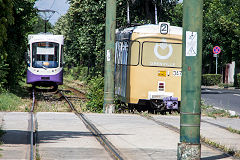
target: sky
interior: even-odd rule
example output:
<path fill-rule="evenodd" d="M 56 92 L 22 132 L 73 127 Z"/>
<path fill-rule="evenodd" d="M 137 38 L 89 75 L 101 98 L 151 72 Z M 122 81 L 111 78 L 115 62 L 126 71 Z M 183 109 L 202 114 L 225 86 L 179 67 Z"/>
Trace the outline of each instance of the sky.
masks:
<path fill-rule="evenodd" d="M 54 25 L 56 21 L 61 17 L 59 16 L 65 15 L 63 14 L 67 13 L 68 7 L 69 9 L 69 3 L 68 5 L 67 0 L 37 0 L 35 4 L 35 7 L 39 9 L 39 10 L 43 10 L 48 9 L 56 11 L 50 19 L 49 22 Z"/>

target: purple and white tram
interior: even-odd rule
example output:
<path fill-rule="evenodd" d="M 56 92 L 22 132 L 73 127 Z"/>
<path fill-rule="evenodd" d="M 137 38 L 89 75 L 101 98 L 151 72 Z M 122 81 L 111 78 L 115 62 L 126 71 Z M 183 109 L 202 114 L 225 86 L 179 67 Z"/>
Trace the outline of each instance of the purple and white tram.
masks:
<path fill-rule="evenodd" d="M 39 34 L 33 34 L 28 36 L 28 47 L 27 62 L 28 66 L 27 71 L 27 82 L 28 84 L 32 84 L 34 86 L 41 86 L 48 87 L 52 86 L 56 87 L 63 84 L 63 49 L 64 39 L 63 35 L 56 35 L 43 33 Z"/>

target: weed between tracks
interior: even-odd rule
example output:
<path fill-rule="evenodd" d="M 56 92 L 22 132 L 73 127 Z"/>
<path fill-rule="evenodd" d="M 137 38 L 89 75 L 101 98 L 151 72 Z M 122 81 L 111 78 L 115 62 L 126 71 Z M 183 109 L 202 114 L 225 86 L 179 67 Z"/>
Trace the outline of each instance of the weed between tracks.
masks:
<path fill-rule="evenodd" d="M 230 155 L 235 157 L 240 158 L 240 151 L 236 150 L 232 148 L 229 148 L 225 146 L 218 143 L 212 141 L 206 138 L 201 136 L 201 142 L 203 142 L 213 147 L 217 148 L 226 153 Z"/>
<path fill-rule="evenodd" d="M 237 130 L 230 127 L 228 127 L 227 130 L 233 133 L 240 134 L 240 130 Z"/>
<path fill-rule="evenodd" d="M 46 93 L 41 92 L 39 93 L 37 92 L 36 94 L 37 106 L 35 110 L 37 112 L 67 112 L 71 111 L 68 104 L 60 94 L 56 92 L 44 92 Z M 77 106 L 83 105 L 82 104 L 82 101 L 76 97 L 73 93 L 67 90 L 66 90 L 64 86 L 59 86 L 59 90 L 61 90 L 71 101 L 76 108 L 81 108 Z"/>

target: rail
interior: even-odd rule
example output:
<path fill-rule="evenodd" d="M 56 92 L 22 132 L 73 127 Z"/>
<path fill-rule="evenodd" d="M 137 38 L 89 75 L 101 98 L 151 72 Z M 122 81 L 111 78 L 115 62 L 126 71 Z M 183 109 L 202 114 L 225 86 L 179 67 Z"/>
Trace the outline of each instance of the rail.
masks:
<path fill-rule="evenodd" d="M 64 98 L 67 102 L 72 110 L 75 114 L 76 115 L 82 120 L 85 125 L 89 130 L 96 138 L 99 142 L 105 149 L 105 150 L 109 152 L 112 157 L 117 160 L 123 160 L 123 158 L 119 151 L 117 149 L 100 131 L 96 128 L 94 124 L 93 124 L 85 117 L 83 113 L 79 113 L 75 108 L 73 104 L 71 102 L 62 92 L 63 91 L 59 91 L 59 92 Z"/>
<path fill-rule="evenodd" d="M 35 98 L 35 93 L 33 88 L 32 95 L 32 105 L 30 113 L 30 122 L 29 127 L 30 125 L 29 129 L 30 127 L 30 160 L 34 160 L 34 114 Z"/>
<path fill-rule="evenodd" d="M 176 127 L 170 124 L 163 122 L 157 120 L 152 117 L 153 116 L 139 115 L 142 116 L 144 118 L 145 118 L 154 122 L 157 124 L 167 128 L 177 133 L 180 133 L 180 129 L 179 129 Z M 211 148 L 225 153 L 223 154 L 229 157 L 234 156 L 230 154 L 225 152 L 221 147 L 217 147 L 210 144 L 212 143 L 209 144 L 207 140 L 206 142 L 204 138 L 201 138 L 201 142 L 202 144 Z M 226 129 L 226 127 L 221 126 L 217 124 L 205 121 L 206 120 L 201 120 L 201 122 L 203 122 L 211 124 L 219 127 L 223 129 Z"/>
<path fill-rule="evenodd" d="M 68 88 L 79 95 L 79 98 L 84 99 L 86 99 L 86 95 L 85 97 L 86 93 L 78 89 L 72 87 L 68 85 L 64 84 L 64 86 L 68 87 Z"/>

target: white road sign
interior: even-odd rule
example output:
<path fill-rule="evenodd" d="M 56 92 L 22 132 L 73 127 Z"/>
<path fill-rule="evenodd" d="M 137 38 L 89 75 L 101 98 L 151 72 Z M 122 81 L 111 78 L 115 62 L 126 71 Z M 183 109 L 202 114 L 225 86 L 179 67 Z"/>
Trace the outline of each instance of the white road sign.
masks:
<path fill-rule="evenodd" d="M 186 56 L 196 56 L 197 54 L 197 32 L 186 31 Z"/>

